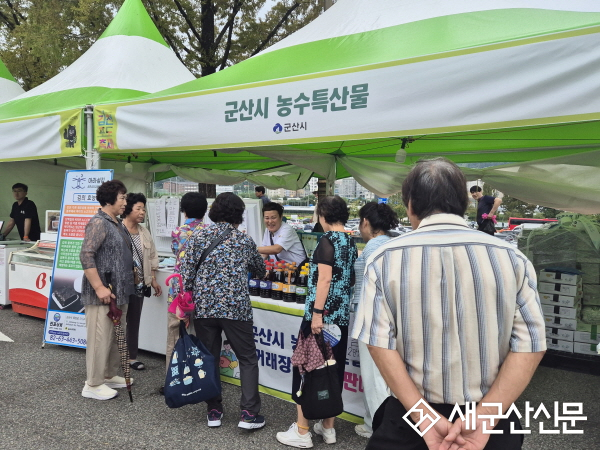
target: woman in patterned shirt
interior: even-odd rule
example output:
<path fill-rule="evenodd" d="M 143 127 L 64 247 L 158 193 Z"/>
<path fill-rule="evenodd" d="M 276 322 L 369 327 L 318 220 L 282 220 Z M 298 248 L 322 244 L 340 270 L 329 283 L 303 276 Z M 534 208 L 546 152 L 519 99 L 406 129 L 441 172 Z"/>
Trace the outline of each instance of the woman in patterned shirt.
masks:
<path fill-rule="evenodd" d="M 181 258 L 185 253 L 187 244 L 189 239 L 196 230 L 199 231 L 207 226 L 203 223 L 203 219 L 208 207 L 207 201 L 205 196 L 198 192 L 188 192 L 181 197 L 180 210 L 186 218 L 184 224 L 176 228 L 172 233 L 172 241 L 171 248 L 176 260 L 174 268 L 174 273 L 180 273 Z M 179 337 L 179 320 L 175 314 L 167 312 L 166 367 L 168 371 L 170 360 L 175 345 Z M 171 279 L 168 294 L 168 305 L 170 305 L 179 292 L 179 281 L 175 279 Z M 160 390 L 162 394 L 162 386 Z"/>
<path fill-rule="evenodd" d="M 239 363 L 242 392 L 241 403 L 241 417 L 238 427 L 246 429 L 262 428 L 265 424 L 265 418 L 259 414 L 261 403 L 258 388 L 259 369 L 253 330 L 253 313 L 248 290 L 248 271 L 261 278 L 266 274 L 264 261 L 258 252 L 256 245 L 250 237 L 237 229 L 243 221 L 245 205 L 241 198 L 231 193 L 222 193 L 216 197 L 209 212 L 209 217 L 213 224 L 201 231 L 196 230 L 188 241 L 186 252 L 182 257 L 180 270 L 186 291 L 192 291 L 195 304 L 194 326 L 196 334 L 218 362 L 220 358 L 222 332 L 225 332 Z M 220 427 L 223 414 L 222 399 L 220 395 L 207 401 L 208 427 Z M 223 236 L 223 240 L 207 255 L 203 263 L 198 267 L 198 262 L 204 250 L 211 246 L 211 242 Z M 219 377 L 219 367 L 215 364 L 216 376 Z"/>
<path fill-rule="evenodd" d="M 351 288 L 354 283 L 354 263 L 357 257 L 357 250 L 353 240 L 345 230 L 344 225 L 349 218 L 348 208 L 344 200 L 338 196 L 329 196 L 319 200 L 317 211 L 319 221 L 325 232 L 319 241 L 311 260 L 308 285 L 308 293 L 305 305 L 305 315 L 299 331 L 306 336 L 311 332 L 315 334 L 321 333 L 325 324 L 334 328 L 338 328 L 341 333 L 340 340 L 333 348 L 340 385 L 343 386 L 350 311 Z M 285 432 L 277 433 L 277 441 L 296 448 L 309 448 L 313 446 L 308 420 L 304 418 L 301 407 L 297 404 L 297 421 Z M 334 417 L 317 422 L 313 428 L 314 432 L 322 436 L 326 444 L 336 443 L 336 435 L 334 427 Z M 299 402 L 296 392 L 300 389 L 300 373 L 295 366 L 293 370 L 292 397 L 294 401 Z"/>

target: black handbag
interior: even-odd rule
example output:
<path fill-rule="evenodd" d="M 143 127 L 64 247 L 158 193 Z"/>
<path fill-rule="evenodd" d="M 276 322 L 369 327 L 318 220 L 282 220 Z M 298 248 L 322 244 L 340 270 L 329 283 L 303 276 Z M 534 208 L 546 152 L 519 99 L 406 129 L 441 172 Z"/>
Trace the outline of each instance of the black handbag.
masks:
<path fill-rule="evenodd" d="M 305 373 L 303 376 L 302 392 L 299 399 L 303 414 L 306 419 L 313 420 L 324 419 L 337 416 L 343 412 L 343 407 L 342 392 L 338 376 L 337 363 L 330 365 L 328 364 L 324 338 L 322 333 L 314 337 L 326 361 L 325 366 Z"/>
<path fill-rule="evenodd" d="M 493 236 L 496 232 L 496 229 L 494 224 L 492 220 L 490 219 L 484 219 L 478 229 L 478 230 L 491 235 Z"/>

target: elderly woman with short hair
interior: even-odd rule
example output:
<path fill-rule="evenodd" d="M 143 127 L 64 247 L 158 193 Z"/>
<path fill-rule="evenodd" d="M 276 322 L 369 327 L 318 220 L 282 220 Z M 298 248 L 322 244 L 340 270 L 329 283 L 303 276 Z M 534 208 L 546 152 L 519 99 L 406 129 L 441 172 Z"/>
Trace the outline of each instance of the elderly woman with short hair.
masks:
<path fill-rule="evenodd" d="M 144 370 L 145 366 L 142 362 L 137 360 L 138 351 L 139 329 L 144 297 L 150 295 L 153 287 L 155 296 L 161 296 L 162 290 L 156 279 L 156 271 L 158 267 L 158 256 L 155 244 L 149 230 L 141 225 L 146 215 L 146 197 L 141 193 L 128 193 L 127 202 L 123 215 L 123 224 L 131 241 L 135 268 L 136 288 L 135 294 L 131 296 L 127 313 L 127 342 L 130 360 L 129 361 L 131 367 L 136 370 Z"/>
<path fill-rule="evenodd" d="M 99 400 L 107 400 L 118 395 L 114 388 L 126 388 L 125 379 L 117 375 L 120 367 L 120 359 L 112 322 L 107 316 L 111 299 L 115 299 L 117 306 L 124 312 L 120 322 L 126 327 L 126 316 L 130 295 L 134 293 L 133 258 L 130 241 L 117 216 L 123 213 L 126 207 L 127 189 L 120 180 L 112 180 L 104 183 L 97 189 L 96 196 L 101 207 L 87 224 L 80 254 L 80 259 L 85 275 L 82 282 L 81 300 L 85 308 L 87 333 L 86 356 L 87 377 L 82 393 L 83 397 Z M 111 273 L 112 291 L 108 286 L 107 273 Z"/>
<path fill-rule="evenodd" d="M 182 257 L 180 270 L 186 291 L 192 291 L 195 304 L 195 315 L 194 326 L 196 334 L 218 362 L 219 361 L 222 341 L 221 337 L 224 330 L 239 363 L 242 394 L 240 405 L 242 410 L 238 427 L 245 429 L 262 428 L 265 424 L 265 418 L 259 414 L 261 403 L 258 387 L 259 370 L 253 328 L 253 312 L 248 289 L 248 271 L 260 278 L 266 274 L 264 262 L 254 242 L 249 236 L 237 229 L 243 221 L 245 205 L 242 199 L 232 193 L 223 193 L 218 195 L 212 205 L 208 214 L 213 224 L 202 230 L 196 230 L 188 241 L 186 252 Z M 223 414 L 222 399 L 220 395 L 207 401 L 207 419 L 209 427 L 220 427 Z M 214 241 L 219 242 L 198 268 L 198 263 L 204 250 L 208 249 Z M 219 377 L 219 369 L 217 364 L 215 376 Z"/>
<path fill-rule="evenodd" d="M 351 287 L 354 283 L 354 263 L 357 257 L 357 250 L 353 240 L 344 229 L 349 216 L 347 203 L 338 195 L 326 197 L 320 200 L 317 207 L 319 221 L 325 232 L 319 241 L 311 260 L 308 284 L 308 293 L 305 305 L 305 314 L 299 330 L 306 338 L 310 333 L 317 334 L 321 333 L 325 325 L 339 327 L 340 339 L 333 349 L 339 382 L 343 387 L 350 312 Z M 297 404 L 297 420 L 287 431 L 277 433 L 276 437 L 278 441 L 289 446 L 299 448 L 312 448 L 313 444 L 308 421 L 304 416 L 301 407 Z M 322 436 L 325 444 L 333 444 L 337 440 L 334 425 L 334 417 L 317 422 L 313 428 L 315 433 Z M 298 404 L 299 400 L 297 393 L 300 389 L 301 379 L 298 367 L 293 367 L 292 398 Z"/>

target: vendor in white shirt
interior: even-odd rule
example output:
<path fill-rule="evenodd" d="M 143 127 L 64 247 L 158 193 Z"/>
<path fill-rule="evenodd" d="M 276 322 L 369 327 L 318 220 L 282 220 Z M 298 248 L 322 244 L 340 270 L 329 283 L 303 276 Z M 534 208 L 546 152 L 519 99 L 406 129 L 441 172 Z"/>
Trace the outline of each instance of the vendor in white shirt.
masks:
<path fill-rule="evenodd" d="M 258 247 L 258 252 L 264 256 L 274 261 L 281 260 L 288 262 L 295 262 L 299 264 L 306 259 L 306 254 L 303 246 L 295 230 L 289 225 L 283 222 L 283 206 L 277 203 L 269 202 L 263 206 L 263 217 L 266 228 L 262 243 L 262 246 Z"/>

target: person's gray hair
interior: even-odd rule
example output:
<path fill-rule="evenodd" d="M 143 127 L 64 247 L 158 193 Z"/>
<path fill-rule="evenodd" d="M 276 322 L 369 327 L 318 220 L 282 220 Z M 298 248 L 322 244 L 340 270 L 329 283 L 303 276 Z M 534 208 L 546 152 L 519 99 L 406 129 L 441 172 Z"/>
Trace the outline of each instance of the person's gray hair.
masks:
<path fill-rule="evenodd" d="M 413 212 L 420 220 L 434 213 L 446 213 L 464 216 L 468 205 L 468 195 L 466 189 L 466 179 L 459 167 L 448 159 L 442 157 L 418 161 L 404 181 L 402 187 L 402 195 L 403 203 L 408 207 L 409 201 Z"/>

